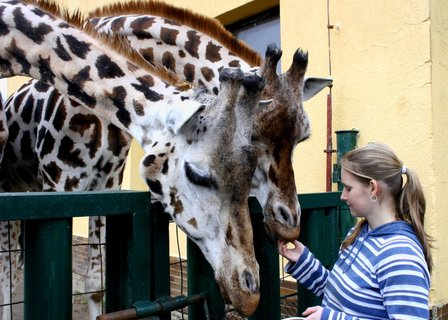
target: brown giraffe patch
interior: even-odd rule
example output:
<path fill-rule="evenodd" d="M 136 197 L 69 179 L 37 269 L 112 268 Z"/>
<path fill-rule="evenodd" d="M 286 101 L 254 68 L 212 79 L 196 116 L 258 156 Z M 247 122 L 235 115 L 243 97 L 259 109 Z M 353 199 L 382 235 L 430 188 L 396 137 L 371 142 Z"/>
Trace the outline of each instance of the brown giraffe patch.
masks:
<path fill-rule="evenodd" d="M 195 67 L 193 64 L 187 63 L 184 68 L 184 71 L 183 71 L 186 81 L 191 82 L 193 82 L 195 77 Z"/>
<path fill-rule="evenodd" d="M 164 53 L 162 57 L 162 63 L 166 68 L 170 70 L 175 71 L 176 66 L 176 62 L 174 57 L 172 53 L 167 51 L 167 52 Z"/>
<path fill-rule="evenodd" d="M 141 54 L 143 58 L 149 62 L 153 62 L 154 60 L 154 55 L 153 48 L 148 48 L 144 49 L 139 49 L 139 53 Z"/>
<path fill-rule="evenodd" d="M 176 39 L 179 33 L 179 31 L 178 30 L 162 27 L 160 33 L 160 37 L 163 42 L 169 45 L 176 45 Z"/>
<path fill-rule="evenodd" d="M 196 229 L 197 229 L 197 222 L 195 218 L 191 218 L 188 222 L 188 224 L 189 224 Z"/>
<path fill-rule="evenodd" d="M 139 39 L 143 40 L 144 39 L 151 39 L 153 38 L 152 34 L 146 31 L 143 31 L 149 29 L 154 23 L 155 22 L 154 18 L 148 17 L 142 17 L 136 19 L 132 22 L 130 26 L 133 30 L 133 34 Z"/>
<path fill-rule="evenodd" d="M 174 187 L 170 187 L 170 205 L 174 207 L 174 215 L 181 214 L 183 211 L 184 210 L 182 202 L 178 199 L 177 194 L 177 189 Z"/>
<path fill-rule="evenodd" d="M 202 75 L 204 76 L 205 80 L 210 82 L 215 76 L 214 70 L 210 68 L 206 67 L 202 67 L 201 70 Z"/>
<path fill-rule="evenodd" d="M 135 100 L 133 102 L 133 106 L 135 111 L 138 116 L 144 116 L 145 114 L 144 108 L 143 104 Z"/>
<path fill-rule="evenodd" d="M 124 24 L 126 20 L 127 19 L 123 17 L 119 17 L 121 18 L 114 19 L 111 24 L 110 27 L 112 31 L 117 32 L 122 29 L 124 28 Z"/>
<path fill-rule="evenodd" d="M 190 55 L 199 59 L 198 49 L 201 42 L 200 37 L 196 31 L 192 30 L 187 32 L 187 36 L 189 40 L 185 43 L 185 48 L 186 50 Z"/>
<path fill-rule="evenodd" d="M 223 47 L 213 44 L 211 41 L 207 44 L 206 49 L 206 56 L 205 54 L 206 59 L 212 62 L 216 62 L 221 61 L 222 58 L 220 54 L 220 49 Z"/>

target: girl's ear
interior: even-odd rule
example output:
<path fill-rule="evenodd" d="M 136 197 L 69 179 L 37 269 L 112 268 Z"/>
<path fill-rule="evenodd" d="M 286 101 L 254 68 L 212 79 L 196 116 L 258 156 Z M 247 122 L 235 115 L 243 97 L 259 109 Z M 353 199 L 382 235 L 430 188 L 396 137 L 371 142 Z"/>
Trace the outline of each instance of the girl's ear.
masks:
<path fill-rule="evenodd" d="M 371 179 L 369 183 L 369 185 L 371 189 L 372 195 L 379 196 L 380 192 L 380 185 L 378 181 L 374 179 Z"/>

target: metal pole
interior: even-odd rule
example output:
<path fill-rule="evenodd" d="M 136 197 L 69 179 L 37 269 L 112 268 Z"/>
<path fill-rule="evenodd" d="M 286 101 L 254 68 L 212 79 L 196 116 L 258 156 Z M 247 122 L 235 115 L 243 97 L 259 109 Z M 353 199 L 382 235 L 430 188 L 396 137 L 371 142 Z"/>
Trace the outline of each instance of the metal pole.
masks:
<path fill-rule="evenodd" d="M 71 246 L 72 242 L 72 218 L 65 218 L 63 219 L 51 219 L 25 220 L 25 243 L 24 260 L 25 264 L 24 279 L 24 315 L 26 320 L 57 319 L 72 319 L 72 250 Z"/>

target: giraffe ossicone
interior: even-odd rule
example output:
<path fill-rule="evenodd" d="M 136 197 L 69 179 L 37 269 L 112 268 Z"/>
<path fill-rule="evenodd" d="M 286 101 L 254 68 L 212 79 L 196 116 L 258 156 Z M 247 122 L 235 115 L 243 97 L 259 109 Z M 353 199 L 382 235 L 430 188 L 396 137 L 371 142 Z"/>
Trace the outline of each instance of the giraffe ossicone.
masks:
<path fill-rule="evenodd" d="M 160 80 L 166 77 L 159 70 L 142 61 L 129 47 L 121 48 L 99 36 L 92 29 L 82 29 L 83 21 L 76 21 L 76 16 L 64 21 L 57 8 L 51 5 L 42 6 L 40 1 L 0 1 L 0 76 L 26 75 L 42 81 L 39 88 L 43 94 L 53 86 L 60 92 L 50 91 L 55 102 L 65 99 L 61 93 L 74 100 L 69 104 L 55 108 L 56 104 L 45 108 L 42 104 L 22 123 L 32 131 L 20 133 L 29 139 L 35 133 L 34 142 L 46 135 L 46 140 L 34 147 L 40 161 L 29 169 L 30 176 L 17 176 L 2 164 L 2 177 L 18 189 L 29 186 L 40 186 L 43 191 L 67 190 L 67 184 L 74 190 L 90 185 L 105 186 L 108 182 L 95 177 L 69 175 L 78 168 L 88 166 L 107 169 L 94 137 L 102 133 L 98 128 L 115 127 L 111 132 L 120 137 L 122 145 L 126 145 L 129 135 L 137 139 L 145 153 L 141 166 L 141 171 L 155 198 L 163 204 L 175 221 L 200 248 L 215 271 L 215 276 L 224 296 L 244 315 L 254 312 L 259 300 L 259 283 L 258 266 L 254 255 L 252 233 L 247 201 L 253 173 L 257 163 L 257 155 L 250 141 L 252 130 L 247 128 L 255 116 L 264 84 L 263 78 L 251 75 L 243 75 L 241 71 L 226 69 L 221 73 L 220 92 L 217 97 L 208 95 L 202 90 L 181 90 Z M 11 126 L 8 150 L 12 151 L 21 127 Z M 58 140 L 57 135 L 62 128 L 70 128 L 75 135 Z M 68 117 L 69 107 L 78 108 L 80 117 Z M 110 153 L 120 153 L 118 144 Z M 29 125 L 34 121 L 39 124 L 33 128 Z M 101 139 L 112 139 L 110 135 Z"/>

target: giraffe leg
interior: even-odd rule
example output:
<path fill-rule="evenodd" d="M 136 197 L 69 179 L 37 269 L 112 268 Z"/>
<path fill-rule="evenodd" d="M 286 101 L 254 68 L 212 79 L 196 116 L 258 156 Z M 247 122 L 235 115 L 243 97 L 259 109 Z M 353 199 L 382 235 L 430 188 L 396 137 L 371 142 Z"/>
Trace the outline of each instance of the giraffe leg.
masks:
<path fill-rule="evenodd" d="M 18 281 L 18 266 L 16 257 L 17 253 L 10 253 L 10 250 L 16 250 L 18 247 L 18 243 L 20 228 L 20 221 L 0 221 L 0 262 L 1 268 L 0 279 L 0 283 L 3 300 L 2 304 L 8 304 L 12 302 L 11 299 Z M 4 320 L 10 320 L 12 311 L 10 306 L 4 306 L 2 318 Z"/>
<path fill-rule="evenodd" d="M 103 264 L 105 252 L 100 244 L 105 243 L 105 217 L 97 217 L 89 217 L 89 239 L 88 262 L 88 266 L 85 286 L 87 292 L 93 292 L 88 294 L 88 302 L 90 318 L 93 320 L 102 313 L 102 308 L 101 308 L 103 296 L 103 292 L 94 292 L 97 291 L 101 291 L 104 287 L 104 279 L 105 265 Z"/>

